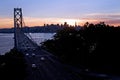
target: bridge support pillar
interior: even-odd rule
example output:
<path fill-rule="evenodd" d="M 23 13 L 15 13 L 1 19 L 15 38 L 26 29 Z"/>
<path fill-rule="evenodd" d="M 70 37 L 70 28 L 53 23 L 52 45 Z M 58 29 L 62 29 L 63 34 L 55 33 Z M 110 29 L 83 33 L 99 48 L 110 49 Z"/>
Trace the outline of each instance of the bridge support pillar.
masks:
<path fill-rule="evenodd" d="M 18 46 L 17 37 L 16 32 L 17 34 L 18 29 L 22 28 L 23 24 L 22 11 L 22 9 L 20 8 L 14 8 L 14 47 L 17 48 Z"/>

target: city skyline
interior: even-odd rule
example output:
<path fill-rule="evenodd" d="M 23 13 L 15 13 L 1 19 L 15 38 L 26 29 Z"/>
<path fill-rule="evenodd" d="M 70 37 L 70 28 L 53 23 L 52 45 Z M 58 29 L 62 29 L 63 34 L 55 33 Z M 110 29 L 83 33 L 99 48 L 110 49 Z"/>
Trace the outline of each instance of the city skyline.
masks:
<path fill-rule="evenodd" d="M 120 4 L 119 6 L 120 1 L 108 0 L 99 0 L 101 1 L 95 0 L 59 0 L 13 0 L 2 0 L 0 3 L 0 28 L 4 28 L 13 27 L 13 9 L 17 7 L 19 7 L 23 9 L 23 13 L 24 21 L 26 26 L 40 26 L 46 24 L 62 24 L 65 22 L 66 22 L 71 25 L 74 25 L 76 21 L 77 25 L 82 25 L 86 22 L 95 23 L 102 21 L 103 21 L 108 24 L 118 26 L 116 25 L 120 25 L 120 9 L 119 11 L 120 6 Z"/>

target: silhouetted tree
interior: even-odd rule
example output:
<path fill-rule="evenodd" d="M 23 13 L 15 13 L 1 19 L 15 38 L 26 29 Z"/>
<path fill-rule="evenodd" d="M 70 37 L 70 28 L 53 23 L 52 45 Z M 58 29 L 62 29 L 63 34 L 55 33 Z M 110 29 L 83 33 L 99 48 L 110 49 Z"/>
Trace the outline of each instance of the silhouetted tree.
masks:
<path fill-rule="evenodd" d="M 71 64 L 78 67 L 83 66 L 92 70 L 92 71 L 96 71 L 98 72 L 119 75 L 120 70 L 119 67 L 119 62 L 120 58 L 119 57 L 120 49 L 119 44 L 120 46 L 120 37 L 119 39 L 120 33 L 120 28 L 118 27 L 114 27 L 107 25 L 103 22 L 101 22 L 97 24 L 90 24 L 86 23 L 87 28 L 81 29 L 79 31 L 74 29 L 75 28 L 66 28 L 56 33 L 56 34 L 54 37 L 54 39 L 50 40 L 47 41 L 42 43 L 42 46 L 46 49 L 51 52 L 55 55 L 59 57 L 62 61 L 68 64 Z"/>

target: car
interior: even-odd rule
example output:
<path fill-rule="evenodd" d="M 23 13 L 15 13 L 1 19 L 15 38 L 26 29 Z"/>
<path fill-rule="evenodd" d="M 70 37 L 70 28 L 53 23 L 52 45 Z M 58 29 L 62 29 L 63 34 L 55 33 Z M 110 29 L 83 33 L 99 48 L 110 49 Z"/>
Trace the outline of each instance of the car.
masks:
<path fill-rule="evenodd" d="M 26 52 L 26 56 L 29 56 L 28 52 L 27 54 Z"/>
<path fill-rule="evenodd" d="M 33 58 L 35 55 L 33 52 L 32 54 Z"/>
<path fill-rule="evenodd" d="M 35 51 L 37 49 L 34 48 L 31 50 Z"/>
<path fill-rule="evenodd" d="M 32 68 L 36 68 L 37 67 L 36 64 L 32 64 Z"/>
<path fill-rule="evenodd" d="M 43 57 L 39 58 L 42 60 L 45 60 L 45 58 Z"/>

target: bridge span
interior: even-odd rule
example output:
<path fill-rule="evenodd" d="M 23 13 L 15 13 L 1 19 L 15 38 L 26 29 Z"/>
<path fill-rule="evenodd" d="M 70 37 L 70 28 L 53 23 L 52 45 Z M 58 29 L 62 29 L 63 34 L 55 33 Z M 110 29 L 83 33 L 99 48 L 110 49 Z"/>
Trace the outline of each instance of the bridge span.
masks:
<path fill-rule="evenodd" d="M 14 26 L 15 30 L 14 35 L 14 39 L 15 45 L 14 45 L 17 50 L 21 52 L 25 55 L 25 59 L 27 64 L 27 68 L 26 70 L 28 74 L 25 80 L 81 80 L 81 78 L 76 74 L 65 69 L 65 66 L 58 61 L 57 58 L 50 53 L 44 50 L 39 46 L 31 39 L 22 31 L 23 24 L 22 9 L 20 8 L 14 8 Z"/>
<path fill-rule="evenodd" d="M 59 62 L 58 58 L 53 55 L 50 53 L 44 50 L 34 42 L 32 38 L 27 36 L 22 30 L 23 25 L 24 25 L 22 13 L 22 9 L 20 8 L 14 8 L 14 46 L 16 49 L 24 54 L 27 66 L 26 70 L 27 74 L 26 78 L 24 79 L 27 80 L 120 80 L 120 79 L 116 78 L 117 77 L 110 78 L 108 75 L 95 73 L 93 72 L 91 72 L 87 69 L 84 70 L 71 67 L 72 66 L 66 66 L 66 65 Z"/>

